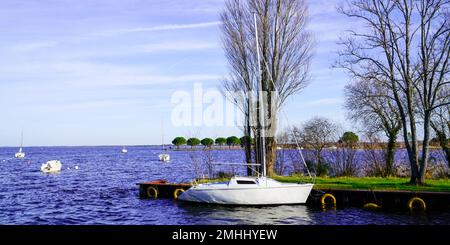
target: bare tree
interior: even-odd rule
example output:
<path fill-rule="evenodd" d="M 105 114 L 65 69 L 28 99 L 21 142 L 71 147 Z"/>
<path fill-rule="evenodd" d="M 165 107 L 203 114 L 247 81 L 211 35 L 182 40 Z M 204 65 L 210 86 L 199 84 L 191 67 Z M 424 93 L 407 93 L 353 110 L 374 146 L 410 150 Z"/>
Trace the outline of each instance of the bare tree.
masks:
<path fill-rule="evenodd" d="M 449 84 L 448 80 L 450 49 L 450 33 L 448 12 L 449 0 L 351 0 L 346 7 L 340 7 L 340 12 L 350 17 L 360 20 L 366 25 L 364 29 L 351 31 L 349 38 L 342 41 L 343 49 L 340 55 L 339 65 L 345 69 L 356 79 L 378 81 L 391 91 L 402 121 L 402 131 L 411 167 L 411 184 L 423 184 L 425 180 L 425 174 L 427 166 L 430 130 L 430 120 L 432 112 L 436 109 L 449 103 Z M 423 139 L 422 156 L 419 160 L 418 134 L 419 126 L 417 111 L 423 111 Z M 436 100 L 437 96 L 442 91 L 447 91 L 446 100 L 442 101 Z"/>
<path fill-rule="evenodd" d="M 448 81 L 450 69 L 450 20 L 449 15 L 450 1 L 446 0 L 424 0 L 420 1 L 416 1 L 417 8 L 420 18 L 420 33 L 419 61 L 418 68 L 419 72 L 418 80 L 417 93 L 419 100 L 419 108 L 423 109 L 423 132 L 424 136 L 423 138 L 422 157 L 420 161 L 419 178 L 420 183 L 424 183 L 426 170 L 428 162 L 430 134 L 431 119 L 434 111 L 439 108 L 446 105 L 450 105 L 450 82 Z"/>
<path fill-rule="evenodd" d="M 335 176 L 356 176 L 358 167 L 356 155 L 357 151 L 357 144 L 359 140 L 358 136 L 352 132 L 345 132 L 340 138 L 338 142 L 338 147 L 330 151 L 328 158 L 328 162 L 330 162 L 332 174 Z"/>
<path fill-rule="evenodd" d="M 224 10 L 221 15 L 223 38 L 223 44 L 227 61 L 228 59 L 230 73 L 228 79 L 223 81 L 223 90 L 228 99 L 238 106 L 244 115 L 244 136 L 252 137 L 252 123 L 251 119 L 252 111 L 252 96 L 251 91 L 255 90 L 256 86 L 256 74 L 254 53 L 250 45 L 253 40 L 249 32 L 252 28 L 248 13 L 240 1 L 228 1 Z M 244 145 L 246 160 L 247 163 L 252 163 L 252 158 L 250 140 Z M 251 175 L 251 167 L 247 167 L 247 174 Z"/>
<path fill-rule="evenodd" d="M 268 174 L 273 174 L 273 167 L 276 157 L 276 121 L 277 115 L 288 97 L 302 90 L 309 80 L 309 69 L 313 44 L 310 33 L 306 29 L 308 17 L 305 0 L 228 0 L 221 15 L 223 35 L 223 43 L 230 70 L 230 76 L 223 84 L 224 90 L 230 92 L 228 98 L 239 106 L 243 112 L 246 119 L 245 135 L 249 136 L 257 132 L 256 127 L 262 127 L 251 118 L 255 111 L 258 123 L 261 113 L 255 108 L 260 108 L 259 100 L 255 105 L 251 99 L 255 95 L 251 92 L 256 90 L 258 83 L 262 84 L 261 89 L 267 96 L 264 102 L 264 114 L 269 124 L 265 125 L 265 130 L 270 133 L 266 138 L 266 158 Z M 254 14 L 256 14 L 256 24 L 258 29 L 259 49 L 261 53 L 261 64 L 257 63 L 255 39 Z M 260 135 L 255 135 L 255 145 L 261 144 Z M 261 162 L 261 154 L 256 154 L 256 161 Z M 249 163 L 249 149 L 246 154 Z M 258 67 L 262 67 L 260 75 Z M 250 145 L 245 148 L 250 149 Z"/>
<path fill-rule="evenodd" d="M 301 143 L 305 148 L 313 150 L 314 154 L 315 162 L 315 168 L 320 167 L 321 164 L 324 164 L 322 153 L 324 149 L 337 141 L 338 136 L 336 133 L 338 130 L 338 126 L 330 120 L 326 118 L 318 117 L 314 117 L 303 124 L 301 128 L 294 128 L 293 132 L 298 139 L 300 139 Z"/>
<path fill-rule="evenodd" d="M 365 137 L 366 139 L 364 144 L 364 150 L 361 157 L 362 162 L 366 177 L 367 176 L 377 176 L 377 177 L 381 176 L 394 175 L 395 171 L 391 170 L 391 173 L 387 174 L 386 158 L 387 160 L 387 151 L 380 151 L 379 146 L 383 143 L 378 135 L 379 133 L 364 132 L 366 133 Z"/>
<path fill-rule="evenodd" d="M 348 112 L 349 118 L 356 122 L 359 122 L 362 126 L 367 135 L 374 135 L 382 131 L 386 136 L 388 140 L 385 150 L 386 151 L 385 166 L 383 173 L 388 176 L 393 174 L 394 157 L 396 149 L 396 143 L 398 135 L 402 127 L 401 118 L 400 114 L 395 102 L 392 98 L 392 94 L 389 89 L 385 88 L 382 83 L 375 81 L 359 80 L 347 85 L 345 89 L 345 106 Z"/>

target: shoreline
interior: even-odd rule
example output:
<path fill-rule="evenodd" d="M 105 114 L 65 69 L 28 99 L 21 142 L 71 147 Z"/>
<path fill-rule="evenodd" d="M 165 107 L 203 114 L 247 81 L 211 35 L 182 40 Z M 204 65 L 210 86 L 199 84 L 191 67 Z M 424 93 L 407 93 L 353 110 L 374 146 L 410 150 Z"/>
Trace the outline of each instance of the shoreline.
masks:
<path fill-rule="evenodd" d="M 100 147 L 162 147 L 162 145 L 64 145 L 42 146 L 37 145 L 35 146 L 26 146 L 26 145 L 22 148 L 76 148 L 74 147 L 86 148 L 93 147 L 91 148 Z M 230 147 L 228 146 L 213 146 L 210 148 L 206 148 L 202 146 L 198 146 L 190 149 L 190 146 L 183 146 L 178 149 L 173 145 L 165 145 L 167 151 L 192 151 L 215 150 L 244 150 L 244 148 L 237 146 Z M 371 148 L 367 147 L 359 147 L 354 150 L 382 150 L 385 148 L 379 147 Z M 278 146 L 282 148 L 276 150 L 294 150 L 298 148 L 295 146 L 287 146 L 289 147 L 283 146 L 284 147 Z M 441 146 L 430 146 L 429 149 L 432 150 L 442 150 Z M 342 149 L 342 147 L 332 148 L 334 147 L 327 147 L 323 150 L 331 150 Z M 0 148 L 18 148 L 21 146 L 0 146 Z M 395 150 L 401 150 L 406 149 L 405 147 L 399 147 Z M 302 148 L 302 150 L 313 150 L 315 149 L 309 148 Z"/>

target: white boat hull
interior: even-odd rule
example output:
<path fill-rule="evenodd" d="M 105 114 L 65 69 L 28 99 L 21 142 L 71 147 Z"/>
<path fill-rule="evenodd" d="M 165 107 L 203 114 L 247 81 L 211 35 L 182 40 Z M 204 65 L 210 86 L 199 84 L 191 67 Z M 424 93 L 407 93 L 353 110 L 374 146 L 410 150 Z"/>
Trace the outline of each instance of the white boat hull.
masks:
<path fill-rule="evenodd" d="M 51 160 L 41 165 L 41 171 L 45 173 L 56 173 L 61 171 L 62 167 L 62 165 L 60 161 L 56 160 Z"/>
<path fill-rule="evenodd" d="M 179 200 L 183 201 L 214 204 L 229 205 L 273 205 L 296 204 L 305 204 L 314 184 L 284 184 L 277 182 L 275 184 L 271 183 L 267 184 L 263 183 L 257 185 L 251 186 L 231 184 L 208 184 L 195 186 L 187 190 L 179 196 Z"/>
<path fill-rule="evenodd" d="M 23 152 L 19 152 L 15 153 L 15 158 L 25 158 L 25 153 Z"/>
<path fill-rule="evenodd" d="M 170 161 L 170 155 L 166 154 L 161 154 L 157 157 L 159 157 L 159 161 L 167 162 Z"/>
<path fill-rule="evenodd" d="M 15 152 L 15 158 L 25 158 L 25 151 L 24 153 L 21 146 L 19 150 L 16 154 Z"/>

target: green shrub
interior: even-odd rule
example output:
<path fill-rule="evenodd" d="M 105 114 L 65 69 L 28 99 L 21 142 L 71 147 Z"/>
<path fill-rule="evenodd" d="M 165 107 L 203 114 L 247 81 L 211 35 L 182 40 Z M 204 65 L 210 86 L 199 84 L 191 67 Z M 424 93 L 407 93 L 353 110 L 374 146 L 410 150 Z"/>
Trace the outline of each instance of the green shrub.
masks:
<path fill-rule="evenodd" d="M 191 148 L 200 144 L 200 140 L 197 138 L 189 138 L 187 141 L 187 145 L 191 146 Z"/>
<path fill-rule="evenodd" d="M 173 144 L 178 148 L 182 145 L 186 144 L 187 141 L 186 140 L 184 137 L 175 137 L 177 138 L 173 139 L 172 144 Z"/>
<path fill-rule="evenodd" d="M 227 143 L 227 139 L 223 137 L 220 137 L 215 140 L 215 144 L 220 145 L 218 146 L 222 146 L 226 144 Z"/>
<path fill-rule="evenodd" d="M 231 147 L 232 146 L 240 145 L 240 139 L 235 136 L 231 136 L 226 139 L 227 145 Z"/>
<path fill-rule="evenodd" d="M 214 144 L 214 140 L 210 138 L 206 138 L 202 139 L 200 143 L 204 146 L 209 148 Z"/>

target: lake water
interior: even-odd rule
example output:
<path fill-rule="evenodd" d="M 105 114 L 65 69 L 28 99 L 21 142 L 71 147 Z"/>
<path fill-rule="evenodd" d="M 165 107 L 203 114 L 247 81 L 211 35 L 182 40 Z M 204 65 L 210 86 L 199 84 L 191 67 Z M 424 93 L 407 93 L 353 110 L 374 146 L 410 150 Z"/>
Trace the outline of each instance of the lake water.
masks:
<path fill-rule="evenodd" d="M 0 148 L 0 224 L 168 224 L 172 225 L 185 224 L 340 224 L 450 224 L 450 212 L 435 212 L 413 214 L 406 212 L 394 213 L 365 211 L 361 209 L 350 208 L 333 211 L 324 211 L 301 205 L 256 208 L 252 207 L 236 207 L 202 206 L 182 203 L 167 199 L 139 199 L 136 183 L 161 178 L 179 182 L 194 178 L 198 173 L 198 168 L 193 163 L 205 158 L 208 154 L 197 151 L 170 151 L 171 159 L 170 163 L 162 163 L 156 160 L 160 151 L 160 147 L 142 146 L 127 147 L 129 153 L 121 154 L 121 147 L 98 147 L 35 147 L 25 148 L 28 157 L 20 160 L 12 158 L 17 148 Z M 215 150 L 210 152 L 213 161 L 242 162 L 244 157 L 241 150 Z M 41 163 L 58 158 L 63 164 L 63 170 L 57 174 L 44 174 L 39 171 Z"/>

